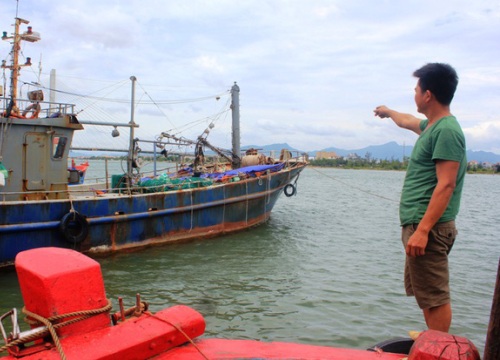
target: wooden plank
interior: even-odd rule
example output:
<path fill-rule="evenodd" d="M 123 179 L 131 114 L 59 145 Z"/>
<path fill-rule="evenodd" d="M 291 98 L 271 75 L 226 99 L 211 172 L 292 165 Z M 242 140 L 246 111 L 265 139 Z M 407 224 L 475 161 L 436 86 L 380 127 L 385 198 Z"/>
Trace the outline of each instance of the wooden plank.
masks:
<path fill-rule="evenodd" d="M 496 284 L 493 299 L 487 336 L 484 353 L 483 360 L 495 360 L 500 359 L 500 293 L 500 258 L 498 266 Z"/>

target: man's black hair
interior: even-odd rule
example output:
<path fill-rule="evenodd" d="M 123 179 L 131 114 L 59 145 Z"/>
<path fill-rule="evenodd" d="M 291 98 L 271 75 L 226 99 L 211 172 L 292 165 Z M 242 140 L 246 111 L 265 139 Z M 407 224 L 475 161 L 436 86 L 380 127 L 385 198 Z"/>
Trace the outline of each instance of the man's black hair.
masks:
<path fill-rule="evenodd" d="M 454 68 L 448 64 L 440 63 L 428 63 L 413 73 L 413 76 L 419 78 L 419 83 L 420 87 L 424 92 L 428 90 L 433 94 L 438 102 L 444 105 L 449 105 L 453 99 L 458 83 L 458 76 Z"/>

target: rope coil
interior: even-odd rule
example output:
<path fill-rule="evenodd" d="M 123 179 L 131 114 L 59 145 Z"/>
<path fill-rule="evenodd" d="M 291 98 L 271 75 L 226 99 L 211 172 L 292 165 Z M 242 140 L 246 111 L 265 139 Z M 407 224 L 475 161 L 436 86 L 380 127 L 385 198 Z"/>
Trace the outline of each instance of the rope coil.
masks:
<path fill-rule="evenodd" d="M 56 330 L 61 328 L 89 318 L 93 316 L 108 312 L 112 309 L 111 301 L 107 298 L 107 304 L 103 307 L 98 309 L 78 311 L 66 314 L 57 315 L 47 318 L 41 316 L 28 310 L 24 306 L 22 312 L 26 315 L 25 322 L 32 326 L 42 325 L 46 326 L 37 331 L 35 331 L 29 335 L 17 339 L 10 342 L 4 346 L 0 347 L 0 353 L 8 350 L 12 347 L 31 342 L 44 337 L 50 334 L 59 353 L 62 360 L 67 360 L 58 337 Z M 187 339 L 205 360 L 209 360 L 208 356 L 201 350 L 190 336 L 178 325 L 165 319 L 163 319 L 149 312 L 145 311 L 142 313 L 174 327 L 178 331 Z M 58 323 L 57 322 L 65 318 L 72 318 Z M 140 303 L 144 305 L 144 309 L 147 309 L 147 303 Z"/>
<path fill-rule="evenodd" d="M 42 325 L 46 326 L 40 330 L 29 335 L 12 341 L 0 348 L 0 352 L 3 352 L 12 347 L 27 343 L 43 337 L 50 334 L 61 357 L 61 359 L 66 360 L 66 358 L 59 340 L 56 330 L 61 328 L 103 313 L 109 312 L 112 307 L 111 301 L 107 298 L 107 304 L 103 307 L 98 309 L 78 311 L 72 313 L 57 315 L 47 318 L 41 316 L 30 311 L 23 307 L 22 311 L 26 316 L 25 321 L 32 326 Z M 72 319 L 53 324 L 62 319 L 71 317 Z"/>

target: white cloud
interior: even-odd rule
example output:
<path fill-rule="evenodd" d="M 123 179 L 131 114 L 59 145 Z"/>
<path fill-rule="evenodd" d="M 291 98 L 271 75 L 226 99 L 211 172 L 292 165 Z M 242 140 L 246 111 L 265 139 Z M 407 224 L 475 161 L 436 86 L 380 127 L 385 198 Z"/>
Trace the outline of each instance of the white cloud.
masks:
<path fill-rule="evenodd" d="M 410 144 L 416 139 L 390 122 L 375 119 L 372 113 L 373 107 L 383 104 L 414 114 L 413 93 L 415 82 L 411 75 L 416 68 L 430 61 L 448 62 L 457 68 L 460 83 L 452 108 L 464 128 L 469 147 L 476 150 L 497 151 L 500 143 L 498 108 L 500 93 L 500 69 L 497 64 L 500 53 L 497 42 L 500 37 L 500 3 L 492 0 L 441 2 L 428 0 L 403 2 L 394 0 L 372 2 L 357 0 L 350 1 L 246 0 L 183 1 L 141 0 L 122 1 L 66 0 L 19 0 L 19 16 L 30 20 L 35 30 L 41 33 L 43 41 L 23 47 L 23 55 L 32 57 L 35 65 L 42 54 L 42 79 L 46 80 L 50 69 L 57 69 L 59 82 L 74 92 L 89 94 L 101 89 L 99 96 L 124 99 L 130 98 L 129 77 L 135 75 L 141 85 L 139 98 L 143 100 L 194 99 L 228 90 L 236 80 L 241 88 L 242 142 L 249 144 L 284 142 L 303 150 L 317 150 L 332 146 L 352 149 L 393 141 Z M 143 132 L 158 132 L 161 125 L 172 129 L 172 122 L 179 127 L 202 118 L 204 112 L 220 111 L 220 102 L 206 101 L 189 106 L 184 104 L 143 105 L 139 106 Z M 9 31 L 15 15 L 17 0 L 4 0 L 0 17 L 0 24 Z M 112 117 L 128 121 L 128 103 L 99 104 L 103 108 L 114 108 Z M 216 125 L 213 136 L 219 139 L 229 134 L 230 118 Z M 90 111 L 91 100 L 79 106 L 86 109 L 81 116 L 104 116 L 102 110 Z M 39 69 L 23 71 L 22 79 L 35 79 Z M 0 45 L 0 57 L 6 58 L 10 50 L 6 42 Z M 202 122 L 200 130 L 190 129 L 192 135 L 201 133 L 206 125 Z"/>
<path fill-rule="evenodd" d="M 204 70 L 221 74 L 224 73 L 224 67 L 219 63 L 218 59 L 214 56 L 207 55 L 203 55 L 195 59 L 195 65 L 199 67 L 203 70 Z"/>
<path fill-rule="evenodd" d="M 491 152 L 500 153 L 500 144 L 498 134 L 500 134 L 500 116 L 497 115 L 496 121 L 485 121 L 467 128 L 464 130 L 468 143 L 468 148 L 475 150 L 482 150 L 486 148 Z"/>

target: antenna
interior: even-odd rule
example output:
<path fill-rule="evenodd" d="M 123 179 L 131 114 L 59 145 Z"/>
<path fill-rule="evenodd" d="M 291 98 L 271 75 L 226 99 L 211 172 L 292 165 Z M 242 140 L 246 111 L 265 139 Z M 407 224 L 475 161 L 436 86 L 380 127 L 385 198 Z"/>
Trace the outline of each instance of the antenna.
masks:
<path fill-rule="evenodd" d="M 42 65 L 42 54 L 40 54 L 39 67 L 38 65 L 39 70 L 38 73 L 38 77 L 37 81 L 39 85 L 41 82 Z"/>

